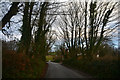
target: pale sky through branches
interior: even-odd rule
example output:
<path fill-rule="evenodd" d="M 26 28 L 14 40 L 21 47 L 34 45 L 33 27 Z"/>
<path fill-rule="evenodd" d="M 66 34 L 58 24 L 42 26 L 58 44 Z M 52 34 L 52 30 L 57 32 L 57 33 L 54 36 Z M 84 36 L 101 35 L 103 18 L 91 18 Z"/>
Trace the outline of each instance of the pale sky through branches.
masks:
<path fill-rule="evenodd" d="M 21 16 L 18 12 L 18 14 L 12 17 L 10 25 L 11 25 L 10 29 L 7 29 L 5 26 L 6 31 L 10 34 L 8 38 L 6 34 L 5 36 L 0 30 L 0 39 L 8 41 L 16 39 L 20 40 L 21 36 L 21 34 L 19 30 L 22 25 L 22 24 L 23 23 L 18 21 L 22 20 L 22 14 Z M 11 2 L 8 1 L 10 0 L 5 1 L 7 0 L 1 0 L 0 3 L 0 12 L 1 10 L 0 15 L 0 21 L 3 17 L 8 11 L 11 5 L 10 6 Z M 113 36 L 112 41 L 115 45 L 115 47 L 118 47 L 118 31 L 116 27 L 116 30 L 112 33 L 111 33 L 114 37 Z M 58 24 L 59 23 L 54 23 L 52 26 L 52 30 L 56 31 L 58 34 L 57 30 L 58 31 L 56 27 Z M 50 1 L 62 2 L 66 1 L 65 2 L 69 1 L 67 0 L 51 0 Z M 106 26 L 112 26 L 116 23 L 114 22 L 113 22 L 108 25 Z M 110 0 L 101 0 L 105 2 L 108 1 L 112 1 Z M 117 2 L 119 0 L 112 0 L 113 2 Z M 59 41 L 59 38 L 56 42 L 57 45 Z M 11 22 L 13 21 L 17 23 L 15 23 Z M 37 1 L 41 1 L 39 0 L 34 0 Z M 74 0 L 69 0 L 70 1 L 70 2 Z M 83 2 L 86 0 L 82 0 Z M 5 25 L 8 26 L 8 24 Z M 49 0 L 44 0 L 47 1 Z M 117 14 L 116 16 L 118 16 Z"/>

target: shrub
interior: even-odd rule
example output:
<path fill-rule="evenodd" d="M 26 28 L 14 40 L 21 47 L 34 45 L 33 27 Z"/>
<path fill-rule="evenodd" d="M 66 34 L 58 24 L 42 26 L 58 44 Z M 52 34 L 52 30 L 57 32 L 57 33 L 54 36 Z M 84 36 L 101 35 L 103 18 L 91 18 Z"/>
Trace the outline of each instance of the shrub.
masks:
<path fill-rule="evenodd" d="M 45 66 L 45 62 L 43 61 L 38 57 L 31 58 L 24 54 L 20 53 L 16 53 L 16 52 L 11 50 L 7 50 L 3 49 L 3 53 L 2 57 L 3 61 L 2 59 L 2 66 L 3 68 L 2 73 L 3 71 L 2 76 L 2 78 L 38 78 L 42 77 L 40 76 L 42 73 L 42 71 Z"/>
<path fill-rule="evenodd" d="M 64 60 L 63 64 L 70 66 L 79 70 L 83 70 L 82 71 L 90 74 L 98 78 L 116 78 L 117 77 L 118 78 L 120 73 L 119 68 L 120 63 L 118 63 L 118 60 L 110 60 L 112 61 L 108 60 L 109 61 L 105 60 L 96 60 L 88 61 L 83 59 L 79 60 L 75 59 L 70 59 L 68 60 Z"/>

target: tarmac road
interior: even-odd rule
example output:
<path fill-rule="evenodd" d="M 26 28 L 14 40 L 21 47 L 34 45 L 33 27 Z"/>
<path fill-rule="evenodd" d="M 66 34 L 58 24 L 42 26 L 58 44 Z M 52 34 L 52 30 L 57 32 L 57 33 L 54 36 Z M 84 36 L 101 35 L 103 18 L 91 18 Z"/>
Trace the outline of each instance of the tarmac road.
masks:
<path fill-rule="evenodd" d="M 86 77 L 80 74 L 75 71 L 64 66 L 58 63 L 50 62 L 48 62 L 48 68 L 45 78 L 86 78 Z"/>

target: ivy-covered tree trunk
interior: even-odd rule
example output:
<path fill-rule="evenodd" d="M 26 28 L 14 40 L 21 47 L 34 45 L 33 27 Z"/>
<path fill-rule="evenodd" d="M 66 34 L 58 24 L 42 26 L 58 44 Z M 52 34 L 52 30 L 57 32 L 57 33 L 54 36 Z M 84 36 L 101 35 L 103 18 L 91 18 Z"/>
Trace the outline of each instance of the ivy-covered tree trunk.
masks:
<path fill-rule="evenodd" d="M 44 29 L 46 22 L 46 14 L 48 2 L 44 2 L 42 5 L 40 14 L 39 19 L 38 27 L 39 27 L 36 34 L 35 39 L 35 51 L 36 55 L 40 55 L 41 59 L 44 61 L 45 61 L 46 49 L 47 51 L 46 46 L 46 40 L 45 35 L 48 31 L 49 30 L 44 30 Z"/>
<path fill-rule="evenodd" d="M 34 4 L 33 2 L 29 3 L 30 2 L 25 2 L 25 5 L 23 19 L 23 24 L 21 28 L 22 28 L 21 31 L 22 35 L 20 43 L 20 46 L 19 50 L 26 54 L 28 54 L 29 49 L 31 41 L 31 29 L 32 31 L 31 24 L 31 17 Z M 30 3 L 30 7 L 29 5 Z"/>

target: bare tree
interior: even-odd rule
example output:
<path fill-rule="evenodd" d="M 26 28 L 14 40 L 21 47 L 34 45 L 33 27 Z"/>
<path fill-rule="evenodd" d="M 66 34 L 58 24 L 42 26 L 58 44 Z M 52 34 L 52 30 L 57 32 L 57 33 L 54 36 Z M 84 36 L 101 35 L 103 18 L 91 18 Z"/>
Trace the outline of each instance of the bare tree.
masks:
<path fill-rule="evenodd" d="M 110 32 L 117 28 L 118 26 L 115 26 L 116 24 L 114 26 L 116 27 L 112 28 L 106 26 L 108 26 L 108 23 L 112 22 L 117 19 L 113 19 L 110 22 L 110 18 L 112 18 L 114 14 L 112 13 L 115 8 L 115 5 L 117 8 L 117 3 L 107 2 L 89 2 L 91 3 L 85 2 L 80 2 L 76 1 L 78 2 L 71 2 L 69 3 L 69 7 L 67 7 L 67 12 L 71 15 L 66 15 L 60 16 L 61 18 L 60 23 L 59 21 L 61 31 L 60 34 L 64 36 L 62 37 L 65 41 L 66 47 L 70 49 L 72 48 L 71 53 L 75 55 L 74 56 L 77 54 L 74 50 L 79 46 L 81 52 L 88 55 L 92 57 L 92 56 L 102 43 L 104 37 L 109 35 L 105 35 L 104 33 L 110 31 Z M 108 30 L 105 29 L 107 28 Z M 69 43 L 69 47 L 68 45 Z"/>

